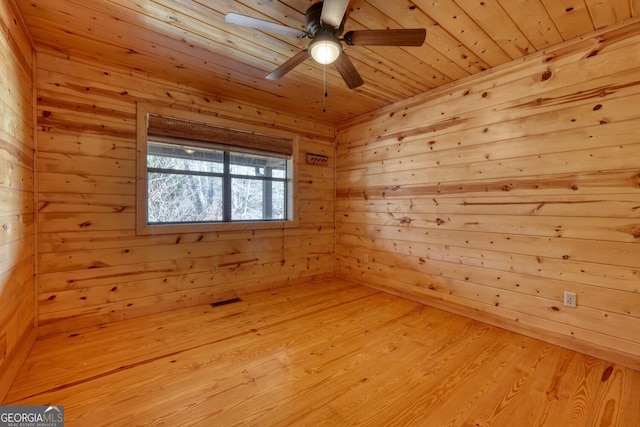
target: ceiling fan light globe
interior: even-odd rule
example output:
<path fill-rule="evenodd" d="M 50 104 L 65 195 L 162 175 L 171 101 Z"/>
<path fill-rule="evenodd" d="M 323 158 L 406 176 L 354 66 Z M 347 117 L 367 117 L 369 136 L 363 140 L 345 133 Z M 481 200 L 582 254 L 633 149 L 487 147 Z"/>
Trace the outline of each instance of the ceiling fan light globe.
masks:
<path fill-rule="evenodd" d="M 340 55 L 342 51 L 341 46 L 339 42 L 331 39 L 317 39 L 313 41 L 309 47 L 309 52 L 313 59 L 320 64 L 327 65 L 333 63 Z"/>

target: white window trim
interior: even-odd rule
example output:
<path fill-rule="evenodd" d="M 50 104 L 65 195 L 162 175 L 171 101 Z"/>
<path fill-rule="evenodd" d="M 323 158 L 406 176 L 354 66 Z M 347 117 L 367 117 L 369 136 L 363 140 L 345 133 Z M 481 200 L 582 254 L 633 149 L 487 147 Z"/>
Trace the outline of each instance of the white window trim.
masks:
<path fill-rule="evenodd" d="M 195 112 L 177 110 L 167 107 L 163 107 L 147 104 L 137 103 L 137 128 L 136 147 L 137 151 L 136 202 L 136 234 L 142 235 L 192 233 L 200 233 L 220 231 L 232 231 L 293 228 L 298 227 L 297 179 L 298 175 L 298 136 L 291 133 L 258 126 Z M 147 153 L 147 127 L 149 114 L 154 114 L 168 116 L 186 120 L 196 121 L 217 126 L 267 135 L 287 138 L 292 140 L 293 150 L 292 159 L 289 163 L 291 169 L 287 183 L 289 195 L 287 219 L 280 221 L 245 221 L 175 224 L 148 224 Z"/>

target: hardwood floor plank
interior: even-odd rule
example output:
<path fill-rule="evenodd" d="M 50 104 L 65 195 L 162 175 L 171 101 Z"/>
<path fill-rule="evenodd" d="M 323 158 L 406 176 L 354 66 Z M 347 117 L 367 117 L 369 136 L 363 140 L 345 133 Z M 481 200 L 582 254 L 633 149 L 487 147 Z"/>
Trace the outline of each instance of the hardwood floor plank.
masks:
<path fill-rule="evenodd" d="M 552 377 L 553 366 L 559 364 L 563 349 L 548 344 L 538 354 L 537 358 L 525 368 L 510 386 L 505 388 L 496 405 L 490 407 L 492 411 L 485 412 L 480 419 L 480 425 L 499 425 L 504 424 L 511 420 L 517 419 L 523 425 L 545 425 L 536 423 L 545 412 L 544 408 L 549 404 L 548 397 L 540 383 Z"/>
<path fill-rule="evenodd" d="M 473 411 L 489 402 L 493 402 L 495 398 L 487 398 L 487 396 L 495 395 L 509 378 L 513 377 L 519 363 L 530 363 L 536 355 L 535 347 L 541 348 L 544 344 L 525 337 L 513 337 L 509 338 L 505 336 L 511 343 L 500 355 L 488 363 L 474 375 L 466 378 L 464 384 L 448 395 L 446 399 L 442 399 L 439 405 L 430 412 L 429 419 L 434 425 L 443 426 L 452 426 L 467 425 L 462 422 L 470 419 Z"/>
<path fill-rule="evenodd" d="M 206 305 L 167 312 L 79 330 L 38 340 L 6 399 L 6 405 L 64 404 L 67 426 L 210 425 L 313 425 L 528 426 L 639 425 L 640 417 L 635 400 L 640 390 L 640 373 L 456 315 L 341 280 L 331 280 L 245 295 L 241 302 L 215 307 Z"/>
<path fill-rule="evenodd" d="M 200 306 L 133 319 L 127 322 L 117 322 L 38 340 L 31 355 L 6 398 L 7 401 L 22 399 L 46 391 L 54 380 L 57 387 L 64 387 L 67 378 L 73 371 L 73 382 L 103 375 L 124 366 L 134 365 L 162 354 L 170 354 L 251 332 L 252 328 L 272 325 L 287 321 L 373 294 L 372 290 L 355 286 L 342 286 L 339 298 L 335 292 L 338 288 L 334 285 L 316 285 L 305 287 L 296 287 L 257 293 L 238 304 L 215 308 Z M 146 340 L 143 346 L 131 346 L 131 342 L 141 341 Z M 78 366 L 78 354 L 82 354 L 85 360 Z M 48 371 L 46 376 L 40 375 L 44 370 Z M 56 360 L 56 364 L 51 367 L 51 360 Z M 210 325 L 220 325 L 214 329 Z M 200 331 L 196 335 L 194 329 Z"/>
<path fill-rule="evenodd" d="M 460 340 L 451 340 L 436 352 L 425 357 L 424 353 L 419 351 L 397 361 L 404 368 L 390 372 L 381 372 L 377 379 L 379 387 L 367 401 L 372 405 L 379 408 L 379 412 L 372 412 L 369 405 L 364 406 L 354 401 L 349 410 L 340 412 L 349 414 L 348 423 L 354 423 L 363 420 L 370 424 L 384 424 L 413 425 L 421 423 L 425 416 L 436 408 L 456 389 L 462 385 L 472 376 L 497 357 L 504 351 L 506 343 L 496 340 L 487 328 L 472 323 Z M 473 354 L 467 351 L 470 346 L 477 346 L 483 350 Z M 407 396 L 415 396 L 408 402 Z"/>
<path fill-rule="evenodd" d="M 634 396 L 628 394 L 633 392 L 635 387 L 636 394 L 639 386 L 633 384 L 633 377 L 638 378 L 639 374 L 637 371 L 632 371 L 626 370 L 614 365 L 608 364 L 600 378 L 601 384 L 598 390 L 599 394 L 595 397 L 594 402 L 590 407 L 590 416 L 595 419 L 599 420 L 599 425 L 603 426 L 632 425 L 638 425 L 638 420 L 637 416 L 638 408 L 638 394 Z"/>
<path fill-rule="evenodd" d="M 357 344 L 361 347 L 353 352 L 345 359 L 342 355 L 330 356 L 329 363 L 324 364 L 314 370 L 320 377 L 315 388 L 308 388 L 298 395 L 289 398 L 274 406 L 273 413 L 256 420 L 258 424 L 268 423 L 285 424 L 291 421 L 303 421 L 312 425 L 330 419 L 339 424 L 346 422 L 355 417 L 366 423 L 366 415 L 362 419 L 359 412 L 360 407 L 368 408 L 367 402 L 374 401 L 378 404 L 385 404 L 378 401 L 381 395 L 388 395 L 387 385 L 392 384 L 394 388 L 410 388 L 412 373 L 417 363 L 415 359 L 416 351 L 420 353 L 419 358 L 425 358 L 437 365 L 443 359 L 429 356 L 459 351 L 459 346 L 453 346 L 454 342 L 463 343 L 473 329 L 470 320 L 448 316 L 442 322 L 438 321 L 438 334 L 428 341 L 407 340 L 403 334 L 381 325 L 374 330 L 367 330 L 366 337 L 358 337 Z M 433 318 L 432 313 L 423 312 L 419 316 L 426 319 Z M 285 414 L 276 410 L 283 405 L 291 410 Z M 380 369 L 384 366 L 401 366 L 401 369 Z M 410 329 L 421 330 L 420 326 Z M 376 412 L 384 410 L 379 407 Z"/>

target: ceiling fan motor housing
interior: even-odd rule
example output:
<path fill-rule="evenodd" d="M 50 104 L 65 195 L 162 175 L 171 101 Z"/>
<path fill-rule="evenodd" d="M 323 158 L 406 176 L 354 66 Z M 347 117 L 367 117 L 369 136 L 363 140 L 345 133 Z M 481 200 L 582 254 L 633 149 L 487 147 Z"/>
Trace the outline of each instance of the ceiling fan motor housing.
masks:
<path fill-rule="evenodd" d="M 307 31 L 312 39 L 317 35 L 324 34 L 329 34 L 337 36 L 341 35 L 343 31 L 346 18 L 345 14 L 340 25 L 337 29 L 322 23 L 321 17 L 323 6 L 323 2 L 318 2 L 309 7 L 305 14 L 305 19 L 307 27 Z"/>

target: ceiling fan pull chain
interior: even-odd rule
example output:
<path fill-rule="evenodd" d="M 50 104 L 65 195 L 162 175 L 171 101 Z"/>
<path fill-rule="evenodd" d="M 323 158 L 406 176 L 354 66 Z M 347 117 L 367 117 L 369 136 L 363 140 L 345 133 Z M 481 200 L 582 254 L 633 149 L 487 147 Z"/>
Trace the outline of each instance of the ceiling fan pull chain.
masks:
<path fill-rule="evenodd" d="M 324 88 L 323 107 L 323 112 L 327 113 L 326 112 L 326 100 L 328 96 L 327 85 L 327 74 L 326 72 L 327 66 L 325 63 L 323 66 L 323 77 L 324 85 L 323 90 Z"/>

